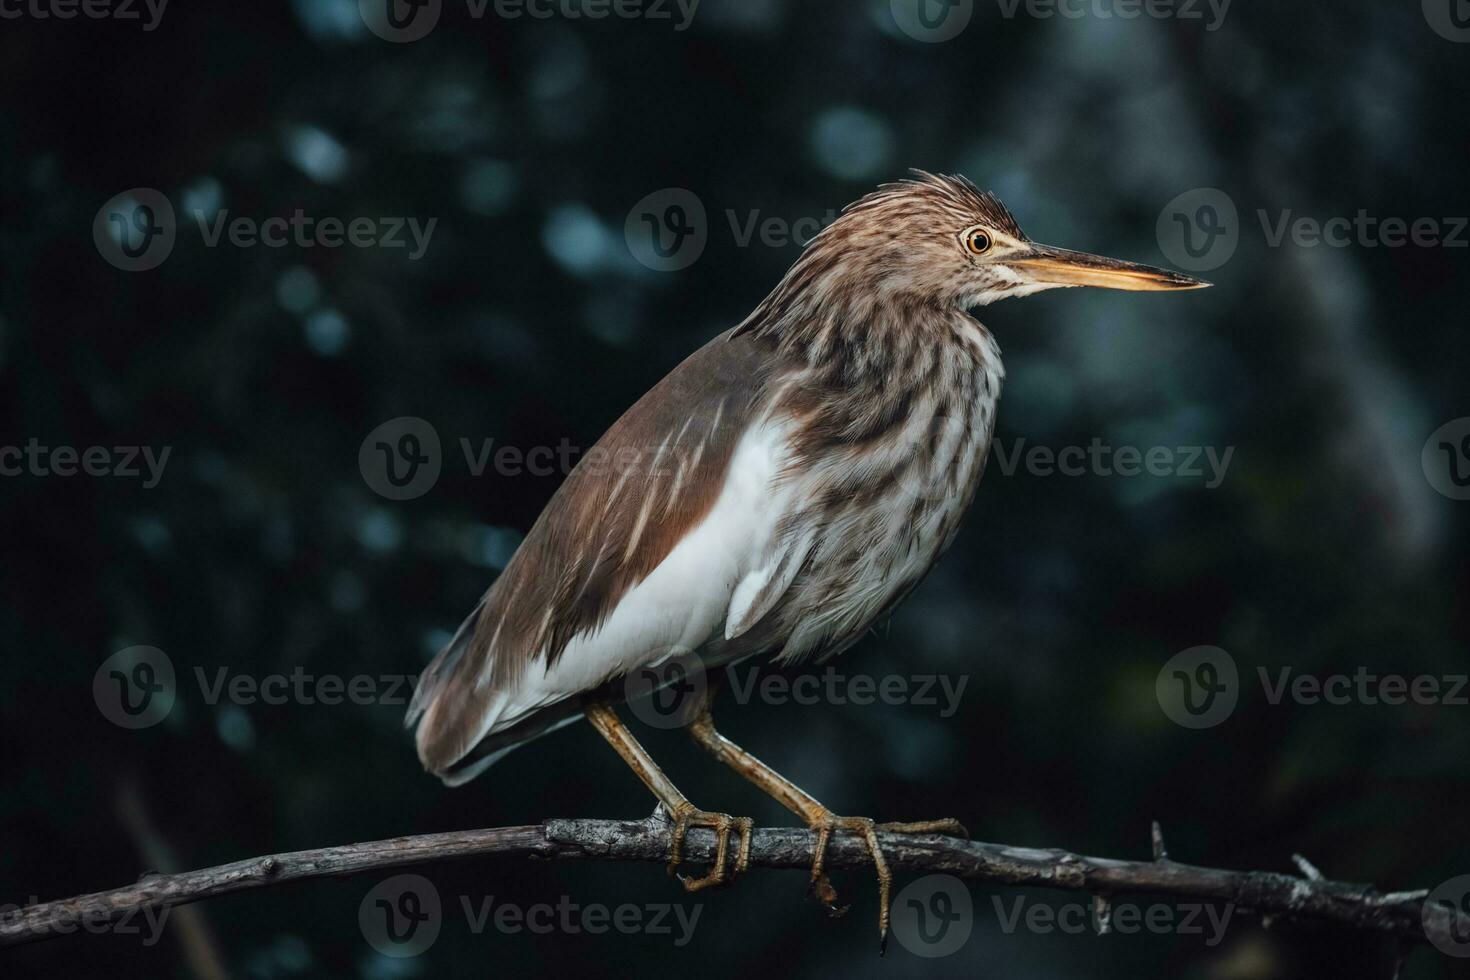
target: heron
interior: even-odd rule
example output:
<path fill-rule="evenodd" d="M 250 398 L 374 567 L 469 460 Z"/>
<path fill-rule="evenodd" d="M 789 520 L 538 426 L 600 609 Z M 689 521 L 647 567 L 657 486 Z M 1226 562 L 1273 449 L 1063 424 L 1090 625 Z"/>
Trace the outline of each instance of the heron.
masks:
<path fill-rule="evenodd" d="M 969 311 L 996 301 L 1069 286 L 1142 291 L 1190 291 L 1210 284 L 1170 270 L 1034 243 L 998 199 L 962 176 L 916 171 L 853 202 L 811 240 L 774 288 L 745 319 L 698 349 L 636 402 L 573 468 L 477 606 L 423 672 L 407 714 L 423 766 L 451 786 L 466 783 L 517 746 L 584 717 L 653 793 L 672 825 L 668 870 L 676 871 L 689 828 L 712 828 L 717 848 L 704 874 L 679 877 L 689 892 L 728 883 L 749 866 L 752 819 L 696 807 L 655 762 L 616 713 L 635 672 L 686 656 L 708 670 L 760 655 L 784 665 L 827 660 L 847 650 L 912 591 L 953 541 L 984 472 L 1005 373 L 994 337 Z M 816 835 L 808 888 L 830 907 L 837 897 L 823 864 L 832 834 L 853 833 L 865 841 L 878 877 L 880 938 L 887 935 L 891 879 L 876 833 L 965 833 L 954 818 L 881 824 L 868 817 L 839 816 L 789 779 L 716 731 L 711 712 L 714 685 L 704 685 L 687 716 L 687 731 L 701 747 L 790 810 Z"/>

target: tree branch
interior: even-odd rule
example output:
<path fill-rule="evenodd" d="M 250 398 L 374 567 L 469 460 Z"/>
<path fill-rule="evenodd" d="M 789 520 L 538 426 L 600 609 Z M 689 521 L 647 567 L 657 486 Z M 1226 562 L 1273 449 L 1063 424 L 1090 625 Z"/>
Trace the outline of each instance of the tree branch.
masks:
<path fill-rule="evenodd" d="M 150 875 L 124 888 L 43 903 L 0 914 L 0 946 L 18 945 L 103 926 L 119 919 L 227 894 L 299 881 L 491 855 L 522 858 L 665 862 L 671 844 L 668 822 L 655 817 L 640 821 L 551 819 L 540 825 L 431 834 L 271 855 L 178 874 Z M 1144 894 L 1227 903 L 1262 916 L 1267 923 L 1312 921 L 1419 942 L 1426 940 L 1424 925 L 1426 891 L 1380 893 L 1371 886 L 1326 880 L 1312 867 L 1304 878 L 1275 872 L 1237 872 L 1180 864 L 1168 858 L 1156 824 L 1150 861 L 1132 861 L 1082 856 L 1061 850 L 1017 847 L 939 836 L 878 835 L 889 865 L 896 871 L 949 874 L 983 884 L 1044 887 L 1092 894 L 1103 908 L 1118 894 Z M 751 867 L 806 868 L 812 861 L 815 834 L 801 829 L 761 828 L 752 834 Z M 833 838 L 825 859 L 829 867 L 858 867 L 872 863 L 862 842 L 847 835 Z M 706 862 L 714 856 L 714 832 L 698 827 L 689 832 L 684 853 L 691 863 Z M 1470 934 L 1470 916 L 1432 909 L 1429 926 L 1433 932 Z"/>

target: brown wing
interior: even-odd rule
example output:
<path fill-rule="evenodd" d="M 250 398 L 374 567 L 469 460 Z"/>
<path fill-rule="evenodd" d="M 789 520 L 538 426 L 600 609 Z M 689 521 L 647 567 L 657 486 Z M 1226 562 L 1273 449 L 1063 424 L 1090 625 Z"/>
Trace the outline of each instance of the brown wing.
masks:
<path fill-rule="evenodd" d="M 734 447 L 763 398 L 777 355 L 771 342 L 726 331 L 692 355 L 631 407 L 579 462 L 551 500 L 499 578 L 453 640 L 423 672 L 405 723 L 419 722 L 416 745 L 427 769 L 443 775 L 473 751 L 484 736 L 484 721 L 493 699 L 515 685 L 535 660 L 552 666 L 573 637 L 601 626 L 621 599 L 659 565 L 677 542 L 706 516 L 720 492 Z M 534 736 L 559 719 L 550 719 L 512 741 Z"/>

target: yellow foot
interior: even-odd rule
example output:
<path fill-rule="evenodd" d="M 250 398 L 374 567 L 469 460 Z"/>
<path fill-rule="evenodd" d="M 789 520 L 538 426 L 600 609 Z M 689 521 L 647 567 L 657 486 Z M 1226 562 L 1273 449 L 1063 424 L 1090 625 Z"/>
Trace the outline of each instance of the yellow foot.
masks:
<path fill-rule="evenodd" d="M 834 831 L 848 831 L 859 835 L 863 838 L 874 861 L 880 892 L 879 928 L 880 932 L 880 953 L 885 949 L 890 919 L 890 900 L 892 876 L 878 843 L 877 833 L 919 834 L 938 833 L 968 838 L 968 833 L 962 824 L 951 818 L 917 822 L 876 824 L 871 818 L 838 816 L 825 809 L 810 825 L 817 838 L 808 890 L 827 906 L 833 915 L 843 915 L 848 908 L 836 906 L 836 891 L 823 869 L 827 846 Z"/>
<path fill-rule="evenodd" d="M 703 811 L 686 802 L 674 810 L 669 862 L 666 870 L 671 874 L 677 874 L 676 870 L 682 860 L 682 851 L 685 837 L 690 827 L 711 827 L 717 832 L 717 847 L 714 862 L 704 876 L 695 878 L 677 875 L 687 892 L 695 892 L 713 886 L 727 884 L 747 869 L 749 862 L 753 821 L 747 817 L 736 818 L 726 814 Z M 729 862 L 729 843 L 732 830 L 739 830 L 739 843 L 732 869 Z"/>

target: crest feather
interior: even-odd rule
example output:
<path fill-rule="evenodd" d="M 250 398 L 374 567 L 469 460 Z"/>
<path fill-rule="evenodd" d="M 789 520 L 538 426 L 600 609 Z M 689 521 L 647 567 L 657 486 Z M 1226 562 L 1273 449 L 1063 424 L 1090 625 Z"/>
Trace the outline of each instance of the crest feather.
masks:
<path fill-rule="evenodd" d="M 846 207 L 843 213 L 854 213 L 917 198 L 975 219 L 1021 240 L 1025 237 L 1014 217 L 1000 200 L 992 193 L 981 189 L 965 176 L 957 174 L 941 175 L 915 168 L 910 171 L 911 177 L 883 184 L 874 191 Z"/>

